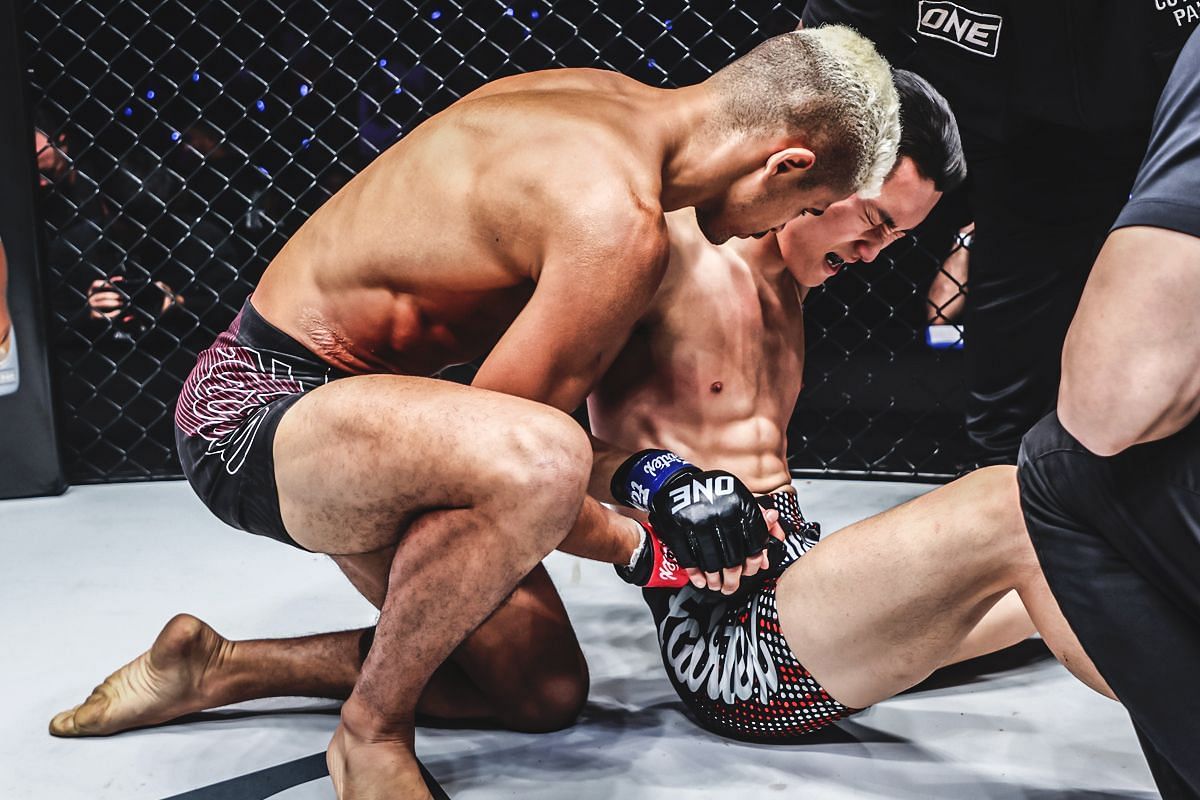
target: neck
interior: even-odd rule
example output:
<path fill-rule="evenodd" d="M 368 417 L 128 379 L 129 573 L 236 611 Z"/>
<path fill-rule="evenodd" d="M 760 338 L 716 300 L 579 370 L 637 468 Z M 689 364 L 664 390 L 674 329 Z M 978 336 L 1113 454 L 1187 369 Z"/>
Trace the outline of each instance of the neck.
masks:
<path fill-rule="evenodd" d="M 722 246 L 733 248 L 745 261 L 752 271 L 765 279 L 773 281 L 786 272 L 786 266 L 781 253 L 776 234 L 770 233 L 760 239 L 734 239 Z"/>
<path fill-rule="evenodd" d="M 752 142 L 745 134 L 727 129 L 721 122 L 723 112 L 721 100 L 715 89 L 707 82 L 670 91 L 666 101 L 660 104 L 661 129 L 665 132 L 664 144 L 662 201 L 664 210 L 671 210 L 703 204 L 724 194 L 737 179 L 752 172 L 766 160 L 769 148 L 765 144 Z"/>

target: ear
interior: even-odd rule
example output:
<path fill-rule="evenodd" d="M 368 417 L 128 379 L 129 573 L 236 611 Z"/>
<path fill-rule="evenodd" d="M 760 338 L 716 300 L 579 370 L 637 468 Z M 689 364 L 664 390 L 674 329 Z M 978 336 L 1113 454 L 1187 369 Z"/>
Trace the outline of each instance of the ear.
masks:
<path fill-rule="evenodd" d="M 773 153 L 768 159 L 765 166 L 768 176 L 780 175 L 790 171 L 806 171 L 812 168 L 816 161 L 816 156 L 811 150 L 801 147 L 794 147 Z"/>

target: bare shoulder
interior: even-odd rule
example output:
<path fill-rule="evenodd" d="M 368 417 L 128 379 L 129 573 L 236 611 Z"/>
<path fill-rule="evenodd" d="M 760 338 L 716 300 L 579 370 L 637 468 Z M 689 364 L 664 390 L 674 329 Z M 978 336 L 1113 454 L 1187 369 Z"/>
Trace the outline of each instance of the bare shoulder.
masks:
<path fill-rule="evenodd" d="M 560 176 L 554 187 L 554 208 L 549 212 L 555 223 L 549 244 L 551 250 L 564 248 L 580 257 L 611 263 L 660 271 L 665 269 L 670 249 L 670 235 L 656 186 L 634 165 L 617 157 L 601 157 L 589 159 L 588 169 Z"/>
<path fill-rule="evenodd" d="M 603 92 L 618 92 L 645 86 L 635 80 L 618 72 L 592 68 L 558 68 L 538 71 L 505 77 L 490 82 L 465 96 L 461 102 L 517 92 L 556 92 L 560 91 Z"/>

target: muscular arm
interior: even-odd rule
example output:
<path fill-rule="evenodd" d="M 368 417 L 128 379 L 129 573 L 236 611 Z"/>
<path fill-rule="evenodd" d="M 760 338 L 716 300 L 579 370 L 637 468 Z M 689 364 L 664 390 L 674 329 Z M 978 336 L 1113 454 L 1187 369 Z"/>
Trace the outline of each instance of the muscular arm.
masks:
<path fill-rule="evenodd" d="M 1058 401 L 1059 418 L 1065 428 L 1087 448 L 1102 457 L 1115 454 L 1133 445 L 1156 440 L 1175 433 L 1194 419 L 1200 409 L 1200 271 L 1200 238 L 1160 228 L 1128 227 L 1111 233 L 1092 271 L 1064 346 L 1062 379 Z"/>
<path fill-rule="evenodd" d="M 619 352 L 635 322 L 651 300 L 664 271 L 668 252 L 666 230 L 660 216 L 638 213 L 637 218 L 607 227 L 591 218 L 594 228 L 614 232 L 589 246 L 580 244 L 584 236 L 547 257 L 531 300 L 486 359 L 472 385 L 539 401 L 568 412 L 578 407 Z M 626 563 L 636 545 L 641 532 L 629 519 L 603 507 L 597 500 L 587 498 L 577 523 L 559 549 L 573 554 L 611 563 Z M 593 446 L 609 476 L 620 462 L 611 446 L 593 438 Z"/>

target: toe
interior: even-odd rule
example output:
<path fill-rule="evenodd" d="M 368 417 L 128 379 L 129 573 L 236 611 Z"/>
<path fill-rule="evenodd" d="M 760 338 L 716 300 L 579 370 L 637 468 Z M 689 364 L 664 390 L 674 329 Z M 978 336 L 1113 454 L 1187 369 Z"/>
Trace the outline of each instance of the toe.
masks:
<path fill-rule="evenodd" d="M 63 711 L 54 716 L 51 721 L 49 727 L 50 734 L 56 736 L 65 737 L 76 736 L 78 733 L 75 723 L 75 713 L 79 707 L 76 707 L 71 709 Z"/>

